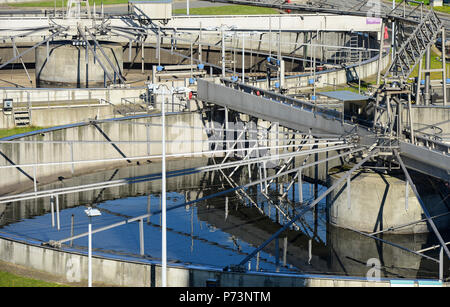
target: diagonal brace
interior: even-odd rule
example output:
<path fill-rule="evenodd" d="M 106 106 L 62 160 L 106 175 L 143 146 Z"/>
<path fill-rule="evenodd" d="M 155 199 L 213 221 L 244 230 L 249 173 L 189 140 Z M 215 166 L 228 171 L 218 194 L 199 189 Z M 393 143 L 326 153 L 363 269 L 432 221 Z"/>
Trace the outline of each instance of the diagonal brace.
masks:
<path fill-rule="evenodd" d="M 418 192 L 416 187 L 409 174 L 397 150 L 394 150 L 395 155 L 404 173 L 406 178 L 410 185 L 413 191 L 417 198 L 426 218 L 429 224 L 449 258 L 450 260 L 450 252 L 438 230 L 431 217 L 425 205 Z"/>
<path fill-rule="evenodd" d="M 246 257 L 239 263 L 239 267 L 245 264 L 277 237 L 284 231 L 287 229 L 297 220 L 310 210 L 314 208 L 319 202 L 331 192 L 338 187 L 341 182 L 347 179 L 354 171 L 358 169 L 367 161 L 373 156 L 378 153 L 379 149 L 374 149 L 363 159 L 338 180 L 329 188 L 322 194 L 310 204 L 301 210 L 299 214 L 298 214 L 287 223 L 281 228 L 277 231 L 267 240 Z"/>

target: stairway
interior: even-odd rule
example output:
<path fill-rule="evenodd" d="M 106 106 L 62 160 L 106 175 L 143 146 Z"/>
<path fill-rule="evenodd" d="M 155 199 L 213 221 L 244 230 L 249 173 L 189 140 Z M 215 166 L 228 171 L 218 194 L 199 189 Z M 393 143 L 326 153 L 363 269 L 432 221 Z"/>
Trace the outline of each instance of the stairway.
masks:
<path fill-rule="evenodd" d="M 430 10 L 423 20 L 415 29 L 409 37 L 401 46 L 389 68 L 384 76 L 385 80 L 406 82 L 412 72 L 429 47 L 433 45 L 437 38 L 439 32 L 443 25 L 441 21 L 433 10 Z"/>
<path fill-rule="evenodd" d="M 14 107 L 12 111 L 15 126 L 17 127 L 24 126 L 29 126 L 31 123 L 31 116 L 30 109 L 27 107 Z"/>

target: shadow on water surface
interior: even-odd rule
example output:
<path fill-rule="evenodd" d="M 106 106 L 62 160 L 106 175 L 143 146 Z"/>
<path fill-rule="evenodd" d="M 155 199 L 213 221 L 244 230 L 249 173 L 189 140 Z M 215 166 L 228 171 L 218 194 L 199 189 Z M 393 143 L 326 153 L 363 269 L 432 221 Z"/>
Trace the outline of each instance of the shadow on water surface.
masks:
<path fill-rule="evenodd" d="M 219 267 L 237 264 L 299 212 L 300 206 L 298 202 L 297 183 L 288 191 L 286 200 L 280 200 L 279 186 L 285 190 L 290 183 L 287 177 L 271 184 L 267 193 L 261 193 L 260 184 L 245 189 L 246 195 L 234 192 L 187 206 L 183 204 L 230 188 L 217 172 L 201 172 L 167 179 L 168 231 L 168 262 L 189 263 Z M 320 202 L 317 209 L 305 215 L 266 247 L 245 267 L 254 270 L 359 276 L 365 276 L 371 267 L 367 265 L 368 259 L 377 258 L 381 264 L 381 277 L 394 278 L 438 278 L 438 267 L 436 263 L 390 245 L 329 224 L 326 220 L 326 202 Z M 59 196 L 61 230 L 52 227 L 50 202 L 48 198 L 0 205 L 1 232 L 24 238 L 45 242 L 70 238 L 73 218 L 73 234 L 79 234 L 87 231 L 88 219 L 84 213 L 85 207 L 93 204 L 102 211 L 102 216 L 94 219 L 93 224 L 94 229 L 148 213 L 153 212 L 150 218 L 144 218 L 144 257 L 148 259 L 161 260 L 161 216 L 156 211 L 161 210 L 161 181 L 155 176 L 151 179 L 132 184 L 75 193 Z M 94 251 L 126 256 L 140 257 L 139 223 L 133 222 L 94 235 L 93 242 Z M 142 176 L 160 173 L 160 163 L 154 162 L 149 164 L 107 170 L 64 180 L 38 188 L 42 190 Z M 431 234 L 402 235 L 391 235 L 384 234 L 380 238 L 416 251 L 436 243 Z M 196 159 L 172 160 L 168 165 L 168 171 L 192 168 L 209 164 L 208 159 Z M 312 199 L 315 194 L 325 191 L 326 187 L 304 180 L 302 189 L 305 202 Z M 247 168 L 241 168 L 232 178 L 240 185 L 249 182 Z M 73 248 L 85 250 L 88 240 L 84 237 L 73 241 Z M 444 272 L 449 272 L 447 262 Z M 436 250 L 432 255 L 439 257 Z"/>

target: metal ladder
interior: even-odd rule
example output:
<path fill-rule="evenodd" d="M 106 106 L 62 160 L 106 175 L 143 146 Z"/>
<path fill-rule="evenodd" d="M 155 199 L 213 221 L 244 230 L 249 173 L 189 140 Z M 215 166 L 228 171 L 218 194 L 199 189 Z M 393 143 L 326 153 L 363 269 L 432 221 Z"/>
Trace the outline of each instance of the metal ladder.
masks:
<path fill-rule="evenodd" d="M 359 61 L 359 54 L 358 50 L 356 50 L 359 46 L 359 35 L 355 33 L 354 33 L 350 36 L 349 47 L 351 48 L 348 54 L 348 61 L 351 63 L 355 63 Z"/>
<path fill-rule="evenodd" d="M 234 51 L 232 43 L 233 43 L 233 38 L 234 37 L 225 35 L 224 40 L 225 48 L 229 47 L 231 49 L 227 52 L 225 49 L 225 55 L 224 59 L 225 63 L 225 67 L 227 71 L 233 71 L 234 59 Z"/>

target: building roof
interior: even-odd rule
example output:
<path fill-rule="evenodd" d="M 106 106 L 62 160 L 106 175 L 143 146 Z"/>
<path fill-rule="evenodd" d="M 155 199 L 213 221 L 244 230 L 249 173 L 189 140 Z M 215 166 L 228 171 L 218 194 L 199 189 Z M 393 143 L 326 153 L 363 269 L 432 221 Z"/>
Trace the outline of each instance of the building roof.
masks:
<path fill-rule="evenodd" d="M 358 94 L 353 92 L 347 91 L 332 91 L 328 92 L 322 92 L 317 94 L 320 95 L 339 100 L 340 101 L 365 101 L 369 99 L 371 97 L 367 96 Z"/>

